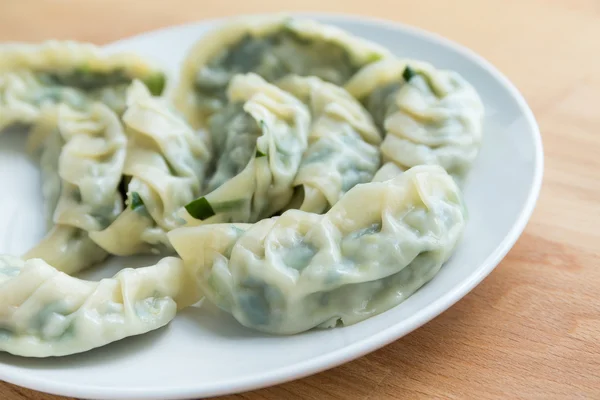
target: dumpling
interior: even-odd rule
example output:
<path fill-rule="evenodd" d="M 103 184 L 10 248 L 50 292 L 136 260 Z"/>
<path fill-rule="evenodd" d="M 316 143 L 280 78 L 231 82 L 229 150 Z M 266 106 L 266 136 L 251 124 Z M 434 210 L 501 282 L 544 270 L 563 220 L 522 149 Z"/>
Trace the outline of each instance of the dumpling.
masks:
<path fill-rule="evenodd" d="M 253 225 L 237 224 L 220 224 L 176 229 L 169 233 L 169 238 L 189 270 L 193 273 L 207 298 L 232 315 L 243 325 L 265 332 L 280 334 L 293 334 L 313 328 L 352 324 L 389 309 L 400 303 L 435 276 L 457 245 L 465 226 L 465 210 L 460 192 L 452 178 L 440 166 L 418 166 L 389 180 L 358 185 L 349 191 L 323 216 L 292 209 L 277 217 L 263 220 Z"/>
<path fill-rule="evenodd" d="M 172 110 L 165 99 L 152 96 L 146 87 L 136 80 L 130 88 L 127 97 L 127 108 L 122 118 L 128 139 L 127 154 L 123 171 L 128 206 L 113 222 L 102 230 L 98 230 L 90 233 L 90 238 L 106 251 L 115 255 L 129 255 L 146 253 L 169 254 L 172 249 L 166 237 L 167 231 L 181 225 L 182 221 L 177 214 L 182 207 L 199 196 L 210 157 L 207 145 L 207 138 L 192 131 L 182 117 Z"/>
<path fill-rule="evenodd" d="M 376 123 L 384 130 L 386 135 L 381 148 L 384 163 L 390 161 L 405 169 L 418 165 L 440 165 L 456 178 L 462 178 L 470 168 L 481 146 L 484 109 L 480 97 L 471 85 L 455 72 L 439 70 L 424 62 L 410 60 L 388 59 L 372 64 L 361 71 L 345 86 L 349 92 L 364 103 L 372 114 Z"/>
<path fill-rule="evenodd" d="M 375 44 L 352 35 L 336 27 L 321 24 L 315 21 L 281 16 L 259 17 L 258 16 L 238 18 L 206 35 L 195 44 L 184 62 L 177 87 L 172 95 L 175 103 L 194 127 L 205 126 L 208 117 L 222 108 L 227 104 L 226 89 L 233 75 L 252 72 L 259 75 L 269 82 L 273 82 L 289 74 L 308 76 L 315 76 L 341 86 L 363 66 L 389 55 L 387 50 Z"/>
<path fill-rule="evenodd" d="M 315 77 L 289 76 L 278 82 L 278 86 L 299 98 L 310 107 L 312 118 L 308 146 L 294 181 L 297 192 L 289 208 L 298 208 L 304 211 L 322 213 L 338 201 L 342 195 L 357 184 L 371 181 L 380 164 L 380 153 L 377 145 L 381 142 L 381 137 L 368 112 L 344 89 Z"/>
<path fill-rule="evenodd" d="M 52 222 L 54 226 L 43 240 L 26 254 L 24 258 L 40 258 L 53 265 L 59 270 L 72 274 L 105 258 L 107 254 L 88 237 L 88 232 L 103 230 L 114 221 L 123 209 L 123 201 L 119 189 L 124 166 L 127 140 L 119 118 L 113 111 L 103 104 L 95 103 L 89 107 L 89 111 L 77 111 L 64 104 L 59 105 L 53 112 L 49 112 L 36 128 L 30 142 L 35 153 L 37 148 L 41 148 L 41 164 L 47 181 L 43 183 L 43 191 L 47 198 L 47 210 L 54 208 Z"/>
<path fill-rule="evenodd" d="M 124 269 L 112 278 L 96 282 L 82 280 L 58 271 L 40 259 L 23 260 L 9 256 L 0 256 L 0 350 L 19 356 L 36 357 L 62 356 L 86 351 L 130 336 L 142 334 L 168 324 L 174 317 L 177 310 L 193 304 L 199 300 L 199 294 L 179 258 L 164 258 L 157 265 L 134 269 Z"/>
<path fill-rule="evenodd" d="M 307 139 L 311 116 L 306 106 L 298 99 L 254 74 L 235 76 L 228 89 L 229 105 L 211 118 L 210 129 L 217 158 L 215 170 L 208 181 L 206 189 L 209 193 L 187 205 L 182 217 L 191 225 L 220 222 L 253 222 L 279 211 L 289 202 L 293 194 L 293 182 L 298 170 L 303 153 L 307 146 Z"/>
<path fill-rule="evenodd" d="M 155 95 L 161 94 L 165 85 L 165 75 L 157 68 L 143 59 L 133 54 L 104 55 L 100 48 L 92 44 L 69 41 L 48 41 L 41 44 L 22 44 L 16 43 L 0 45 L 0 131 L 5 127 L 17 123 L 29 125 L 35 123 L 41 110 L 46 107 L 60 103 L 64 103 L 78 110 L 83 110 L 95 102 L 102 102 L 120 115 L 125 108 L 125 90 L 134 79 L 142 80 Z"/>

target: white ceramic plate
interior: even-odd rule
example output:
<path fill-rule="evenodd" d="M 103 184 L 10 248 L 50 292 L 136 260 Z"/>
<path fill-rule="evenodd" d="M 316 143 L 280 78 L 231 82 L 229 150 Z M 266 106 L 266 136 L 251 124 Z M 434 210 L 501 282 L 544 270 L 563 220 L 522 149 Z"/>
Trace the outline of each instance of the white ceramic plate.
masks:
<path fill-rule="evenodd" d="M 143 336 L 126 339 L 87 353 L 58 359 L 34 360 L 0 354 L 0 379 L 41 391 L 87 399 L 178 399 L 211 396 L 254 389 L 309 375 L 351 360 L 392 342 L 427 322 L 455 303 L 489 274 L 509 250 L 523 230 L 536 202 L 541 183 L 543 164 L 541 138 L 533 115 L 522 97 L 512 84 L 492 66 L 469 50 L 442 38 L 397 24 L 352 17 L 324 15 L 305 15 L 337 26 L 386 46 L 398 55 L 426 60 L 439 67 L 457 70 L 472 83 L 482 96 L 486 109 L 483 147 L 466 184 L 465 193 L 470 219 L 462 244 L 436 277 L 406 301 L 392 310 L 350 327 L 313 331 L 290 337 L 276 337 L 258 333 L 242 327 L 229 316 L 211 306 L 185 310 L 167 327 Z M 24 155 L 24 135 L 14 132 L 0 136 L 0 253 L 21 254 L 35 243 L 44 233 L 38 167 Z M 109 46 L 109 51 L 131 50 L 161 61 L 174 74 L 186 51 L 197 39 L 220 21 L 209 21 L 160 30 L 117 42 Z M 113 259 L 109 268 L 90 274 L 94 278 L 111 275 L 123 260 Z M 141 265 L 145 259 L 125 259 L 127 266 Z"/>

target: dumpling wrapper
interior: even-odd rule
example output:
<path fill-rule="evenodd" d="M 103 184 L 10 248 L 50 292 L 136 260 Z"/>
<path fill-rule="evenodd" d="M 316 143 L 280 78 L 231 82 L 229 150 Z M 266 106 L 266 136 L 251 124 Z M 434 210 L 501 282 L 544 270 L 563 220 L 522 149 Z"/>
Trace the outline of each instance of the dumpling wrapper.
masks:
<path fill-rule="evenodd" d="M 25 260 L 9 256 L 0 256 L 0 350 L 16 355 L 30 357 L 61 356 L 83 352 L 131 336 L 142 334 L 159 328 L 169 323 L 174 317 L 177 310 L 196 303 L 201 297 L 179 258 L 164 258 L 156 265 L 142 268 L 121 270 L 115 277 L 95 282 L 82 280 L 58 271 L 40 259 Z"/>
<path fill-rule="evenodd" d="M 403 170 L 418 165 L 440 165 L 456 178 L 460 180 L 466 175 L 477 155 L 481 146 L 483 125 L 484 109 L 481 99 L 473 87 L 456 72 L 435 69 L 432 65 L 420 61 L 390 58 L 372 64 L 362 70 L 349 81 L 345 87 L 352 95 L 363 102 L 385 134 L 381 149 L 384 162 L 393 162 Z"/>
<path fill-rule="evenodd" d="M 292 209 L 277 217 L 263 220 L 255 224 L 222 224 L 179 228 L 169 233 L 169 238 L 191 274 L 195 275 L 200 287 L 208 299 L 235 317 L 242 325 L 265 332 L 280 334 L 293 334 L 317 327 L 330 327 L 353 324 L 394 307 L 434 277 L 457 246 L 465 226 L 465 209 L 460 191 L 452 178 L 440 166 L 420 166 L 413 168 L 390 180 L 357 185 L 349 191 L 324 216 Z"/>
<path fill-rule="evenodd" d="M 303 211 L 321 213 L 328 209 L 334 204 L 350 189 L 358 184 L 371 181 L 380 164 L 380 154 L 378 145 L 381 141 L 381 136 L 368 112 L 344 89 L 315 77 L 302 77 L 293 75 L 282 79 L 277 85 L 302 100 L 310 109 L 312 116 L 308 147 L 304 155 L 294 182 L 297 191 L 288 208 L 297 208 Z"/>
<path fill-rule="evenodd" d="M 51 222 L 53 226 L 43 240 L 25 254 L 24 259 L 40 258 L 63 272 L 73 274 L 104 259 L 108 254 L 89 238 L 88 233 L 104 229 L 112 223 L 123 210 L 123 200 L 119 191 L 126 154 L 127 139 L 118 116 L 109 107 L 96 102 L 86 111 L 76 111 L 63 104 L 45 112 L 39 123 L 34 129 L 29 141 L 30 148 L 35 153 L 41 153 L 40 159 L 44 178 L 43 189 L 48 213 L 53 208 Z"/>
<path fill-rule="evenodd" d="M 63 103 L 75 109 L 83 111 L 96 102 L 102 102 L 120 115 L 124 110 L 126 89 L 134 79 L 140 79 L 156 95 L 162 94 L 166 79 L 164 73 L 152 63 L 132 53 L 107 54 L 99 47 L 89 43 L 51 40 L 38 44 L 8 43 L 0 45 L 0 130 L 14 124 L 34 125 L 43 109 Z"/>
<path fill-rule="evenodd" d="M 195 225 L 220 222 L 254 222 L 280 211 L 290 200 L 294 192 L 293 183 L 306 147 L 310 123 L 310 115 L 306 106 L 297 98 L 269 83 L 254 73 L 234 77 L 228 89 L 229 105 L 211 119 L 210 129 L 217 157 L 215 170 L 207 184 L 208 194 L 191 202 L 180 214 L 188 225 Z"/>
<path fill-rule="evenodd" d="M 208 138 L 193 131 L 180 115 L 172 109 L 166 99 L 153 96 L 140 82 L 135 81 L 128 90 L 127 108 L 122 118 L 128 139 L 127 152 L 123 173 L 126 179 L 127 206 L 117 218 L 104 229 L 90 233 L 90 238 L 110 254 L 123 256 L 148 253 L 168 255 L 174 253 L 166 237 L 166 232 L 185 223 L 178 215 L 182 207 L 200 195 L 211 154 L 208 149 Z"/>
<path fill-rule="evenodd" d="M 342 29 L 311 20 L 291 17 L 284 15 L 262 17 L 256 16 L 235 18 L 202 37 L 193 47 L 184 61 L 177 86 L 171 95 L 176 106 L 196 128 L 205 126 L 209 117 L 219 110 L 227 103 L 226 89 L 235 74 L 255 73 L 269 82 L 273 82 L 289 74 L 305 76 L 315 76 L 338 85 L 343 85 L 362 67 L 377 60 L 389 56 L 389 52 L 381 46 L 350 34 Z"/>

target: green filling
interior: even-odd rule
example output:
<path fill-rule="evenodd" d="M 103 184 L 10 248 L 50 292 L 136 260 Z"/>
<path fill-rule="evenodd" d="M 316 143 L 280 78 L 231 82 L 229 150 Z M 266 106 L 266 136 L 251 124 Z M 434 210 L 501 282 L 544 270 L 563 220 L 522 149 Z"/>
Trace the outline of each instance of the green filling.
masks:
<path fill-rule="evenodd" d="M 49 85 L 58 86 L 63 86 L 72 87 L 86 91 L 93 91 L 108 86 L 113 86 L 130 83 L 132 79 L 121 69 L 117 69 L 107 72 L 92 71 L 89 67 L 84 65 L 69 72 L 42 72 L 38 75 L 41 81 Z"/>
<path fill-rule="evenodd" d="M 246 199 L 236 199 L 232 200 L 217 202 L 213 202 L 212 205 L 213 210 L 218 214 L 221 213 L 228 213 L 236 211 L 243 207 L 249 201 Z"/>
<path fill-rule="evenodd" d="M 385 131 L 384 126 L 385 117 L 396 107 L 394 101 L 395 95 L 402 85 L 401 83 L 393 82 L 394 83 L 379 87 L 372 92 L 367 99 L 366 104 L 365 103 L 367 109 L 372 116 L 375 123 L 382 133 Z"/>
<path fill-rule="evenodd" d="M 11 330 L 3 328 L 0 328 L 0 342 L 3 341 L 9 340 L 13 335 L 13 333 Z"/>
<path fill-rule="evenodd" d="M 421 72 L 417 72 L 412 69 L 408 64 L 402 74 L 404 81 L 408 82 L 416 76 L 421 76 L 425 82 L 428 88 L 438 97 L 443 97 L 443 93 L 440 93 L 436 86 L 432 82 L 430 76 Z"/>
<path fill-rule="evenodd" d="M 284 27 L 282 30 L 263 37 L 255 37 L 247 35 L 236 44 L 223 51 L 198 71 L 195 86 L 198 95 L 200 106 L 210 111 L 214 111 L 224 106 L 226 102 L 226 89 L 233 75 L 254 72 L 270 82 L 275 81 L 289 74 L 294 74 L 304 76 L 316 76 L 326 81 L 342 86 L 361 67 L 353 64 L 346 49 L 336 44 L 321 40 L 315 40 L 300 36 L 288 27 Z"/>
<path fill-rule="evenodd" d="M 47 305 L 42 308 L 39 312 L 30 322 L 30 327 L 34 330 L 43 334 L 44 327 L 45 327 L 51 317 L 55 314 L 64 316 L 69 313 L 67 305 L 64 301 L 58 300 Z"/>
<path fill-rule="evenodd" d="M 135 210 L 139 208 L 144 206 L 144 203 L 141 197 L 138 192 L 132 192 L 131 195 L 131 199 L 130 206 L 132 210 Z"/>
<path fill-rule="evenodd" d="M 204 220 L 216 214 L 231 213 L 238 211 L 244 208 L 249 200 L 247 199 L 239 199 L 217 202 L 210 203 L 204 196 L 189 203 L 185 207 L 189 214 L 196 219 Z"/>
<path fill-rule="evenodd" d="M 156 73 L 143 80 L 143 82 L 147 87 L 152 94 L 152 95 L 157 96 L 161 95 L 166 85 L 166 76 L 162 73 Z"/>
<path fill-rule="evenodd" d="M 256 142 L 262 132 L 256 120 L 249 114 L 244 111 L 242 103 L 232 103 L 213 116 L 209 121 L 211 136 L 218 156 L 215 171 L 208 182 L 206 188 L 207 192 L 211 192 L 244 170 L 254 155 L 260 157 L 260 152 L 256 147 Z"/>
<path fill-rule="evenodd" d="M 255 157 L 258 158 L 266 156 L 266 154 L 262 152 L 257 148 L 256 150 Z"/>
<path fill-rule="evenodd" d="M 42 96 L 44 101 L 49 101 L 54 100 L 55 102 L 68 101 L 70 97 L 77 96 L 73 93 L 65 93 L 63 89 L 77 89 L 86 92 L 94 92 L 109 87 L 115 88 L 128 86 L 134 78 L 130 76 L 122 69 L 118 68 L 108 72 L 102 71 L 93 71 L 87 66 L 82 66 L 69 72 L 51 72 L 41 71 L 37 73 L 37 77 L 44 85 L 49 86 Z M 163 73 L 157 72 L 142 80 L 149 90 L 155 96 L 161 95 L 166 85 L 166 78 Z M 71 99 L 71 103 L 75 103 L 75 99 Z"/>
<path fill-rule="evenodd" d="M 387 116 L 396 111 L 397 107 L 395 101 L 396 95 L 405 83 L 409 83 L 417 77 L 421 77 L 429 90 L 435 95 L 440 97 L 441 95 L 431 81 L 430 76 L 424 73 L 416 71 L 407 65 L 402 74 L 403 82 L 393 82 L 375 89 L 367 98 L 364 104 L 368 111 L 372 116 L 375 123 L 381 132 L 385 132 L 384 123 Z M 414 80 L 411 84 L 423 91 L 424 89 L 422 83 Z"/>
<path fill-rule="evenodd" d="M 404 70 L 402 76 L 405 81 L 408 82 L 417 74 L 409 65 L 407 65 Z"/>
<path fill-rule="evenodd" d="M 190 215 L 195 219 L 204 220 L 216 214 L 211 205 L 205 197 L 201 197 L 191 202 L 184 207 Z"/>
<path fill-rule="evenodd" d="M 318 140 L 320 141 L 312 145 L 308 148 L 302 161 L 303 166 L 308 164 L 327 161 L 335 156 L 335 149 L 331 148 L 323 139 Z M 322 143 L 326 143 L 322 145 Z"/>
<path fill-rule="evenodd" d="M 273 324 L 277 324 L 277 319 L 281 318 L 276 311 L 285 309 L 286 300 L 285 296 L 278 287 L 269 284 L 260 279 L 249 277 L 242 282 L 239 289 L 235 294 L 237 305 L 251 324 L 257 326 Z"/>
<path fill-rule="evenodd" d="M 302 241 L 302 242 L 286 251 L 283 257 L 283 261 L 285 265 L 296 270 L 300 272 L 306 268 L 310 263 L 317 252 L 317 250 L 312 244 Z"/>

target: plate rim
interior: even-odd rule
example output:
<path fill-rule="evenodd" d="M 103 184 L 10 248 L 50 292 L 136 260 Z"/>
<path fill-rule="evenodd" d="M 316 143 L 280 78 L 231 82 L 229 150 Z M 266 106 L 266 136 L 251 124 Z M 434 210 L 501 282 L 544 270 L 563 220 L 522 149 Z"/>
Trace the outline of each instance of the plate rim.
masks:
<path fill-rule="evenodd" d="M 242 379 L 220 381 L 216 383 L 206 383 L 156 390 L 151 393 L 138 388 L 118 389 L 90 385 L 56 383 L 46 378 L 40 379 L 33 375 L 3 369 L 4 363 L 0 363 L 0 379 L 12 384 L 51 394 L 81 398 L 116 400 L 126 398 L 130 400 L 145 400 L 186 399 L 200 396 L 209 397 L 254 390 L 306 377 L 335 367 L 363 356 L 385 346 L 415 330 L 447 310 L 472 290 L 495 269 L 522 234 L 533 213 L 541 190 L 544 166 L 544 154 L 540 130 L 532 110 L 519 90 L 498 68 L 470 48 L 433 32 L 397 21 L 355 14 L 328 12 L 276 12 L 241 14 L 217 18 L 211 18 L 173 25 L 140 33 L 108 43 L 102 46 L 108 49 L 124 42 L 150 35 L 158 35 L 174 29 L 202 25 L 216 25 L 236 17 L 286 15 L 308 18 L 325 18 L 332 22 L 343 21 L 372 26 L 380 26 L 445 46 L 484 69 L 501 84 L 515 102 L 532 134 L 534 149 L 533 180 L 516 221 L 499 244 L 471 274 L 448 292 L 400 323 L 392 325 L 373 335 L 323 355 L 289 365 L 270 372 L 248 375 Z"/>

